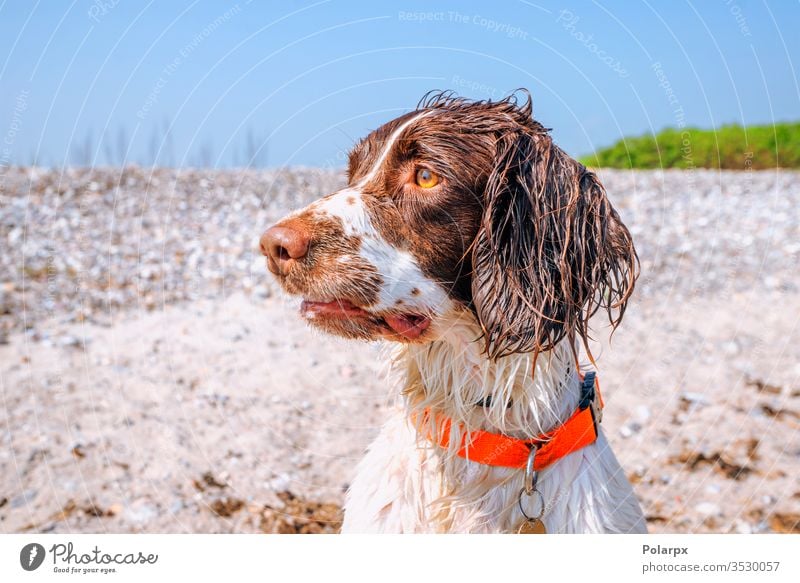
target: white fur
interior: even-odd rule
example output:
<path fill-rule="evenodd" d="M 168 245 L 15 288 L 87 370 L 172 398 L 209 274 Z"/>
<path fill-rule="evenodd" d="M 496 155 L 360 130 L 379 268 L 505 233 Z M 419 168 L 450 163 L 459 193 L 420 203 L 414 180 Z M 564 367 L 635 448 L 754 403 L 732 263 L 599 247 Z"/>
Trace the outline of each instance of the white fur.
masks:
<path fill-rule="evenodd" d="M 440 326 L 441 337 L 428 345 L 405 345 L 399 350 L 394 362 L 395 372 L 400 374 L 404 406 L 398 407 L 368 450 L 347 495 L 343 532 L 431 532 L 492 533 L 515 532 L 523 518 L 516 506 L 524 471 L 492 467 L 466 460 L 423 439 L 426 429 L 414 426 L 415 414 L 428 406 L 465 425 L 467 431 L 480 428 L 526 438 L 547 432 L 565 420 L 578 405 L 579 381 L 568 347 L 562 345 L 533 363 L 530 355 L 515 355 L 492 363 L 481 354 L 476 325 L 468 313 L 448 316 L 449 325 Z M 555 462 L 540 473 L 538 484 L 547 508 L 543 519 L 549 533 L 646 532 L 645 521 L 632 489 L 601 431 L 596 442 Z M 493 399 L 490 408 L 475 407 L 477 400 L 491 393 Z M 461 443 L 460 435 L 453 435 L 450 441 L 454 446 Z"/>

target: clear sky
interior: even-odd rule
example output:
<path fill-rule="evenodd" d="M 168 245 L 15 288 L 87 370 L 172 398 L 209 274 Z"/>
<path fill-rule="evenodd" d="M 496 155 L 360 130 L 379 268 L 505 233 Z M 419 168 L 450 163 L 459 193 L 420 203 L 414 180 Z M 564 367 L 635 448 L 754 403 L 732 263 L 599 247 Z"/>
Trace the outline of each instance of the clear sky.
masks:
<path fill-rule="evenodd" d="M 753 0 L 612 2 L 444 1 L 361 2 L 338 0 L 307 0 L 302 2 L 81 0 L 69 1 L 0 0 L 0 164 L 118 163 L 121 159 L 148 164 L 155 157 L 160 164 L 232 166 L 244 164 L 255 155 L 257 165 L 344 166 L 345 152 L 357 137 L 412 107 L 429 89 L 452 89 L 472 98 L 497 98 L 520 86 L 533 94 L 535 117 L 552 129 L 557 142 L 575 156 L 627 136 L 683 124 L 708 128 L 730 123 L 757 124 L 800 119 L 800 34 L 800 5 L 797 1 L 767 2 Z"/>

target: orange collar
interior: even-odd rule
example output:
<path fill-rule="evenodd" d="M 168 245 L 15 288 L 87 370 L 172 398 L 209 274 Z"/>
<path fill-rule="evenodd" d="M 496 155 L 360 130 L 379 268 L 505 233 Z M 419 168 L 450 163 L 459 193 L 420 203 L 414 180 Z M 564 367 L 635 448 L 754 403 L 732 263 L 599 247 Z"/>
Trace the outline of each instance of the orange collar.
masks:
<path fill-rule="evenodd" d="M 603 404 L 595 372 L 587 372 L 583 378 L 581 386 L 581 396 L 578 407 L 569 419 L 553 431 L 534 438 L 524 439 L 515 438 L 502 434 L 479 430 L 463 434 L 461 446 L 457 454 L 464 459 L 487 465 L 514 468 L 525 468 L 533 448 L 537 448 L 533 469 L 539 471 L 567 455 L 595 442 L 598 434 L 597 426 L 601 421 Z M 447 449 L 449 444 L 452 420 L 441 416 L 438 425 L 439 440 L 429 434 L 428 439 Z M 425 416 L 429 415 L 431 411 L 425 410 Z"/>

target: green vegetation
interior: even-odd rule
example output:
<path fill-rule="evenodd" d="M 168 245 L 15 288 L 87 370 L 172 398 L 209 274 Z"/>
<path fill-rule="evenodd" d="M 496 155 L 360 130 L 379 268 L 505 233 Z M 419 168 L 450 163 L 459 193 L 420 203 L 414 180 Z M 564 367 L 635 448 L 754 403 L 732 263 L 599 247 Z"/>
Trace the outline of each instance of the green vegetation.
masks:
<path fill-rule="evenodd" d="M 694 128 L 676 129 L 666 129 L 657 134 L 624 139 L 591 155 L 581 158 L 581 162 L 587 166 L 633 169 L 662 168 L 693 168 L 697 167 L 731 169 L 800 168 L 800 123 L 781 123 L 773 125 L 744 127 L 737 125 L 723 126 L 716 130 L 703 130 Z"/>

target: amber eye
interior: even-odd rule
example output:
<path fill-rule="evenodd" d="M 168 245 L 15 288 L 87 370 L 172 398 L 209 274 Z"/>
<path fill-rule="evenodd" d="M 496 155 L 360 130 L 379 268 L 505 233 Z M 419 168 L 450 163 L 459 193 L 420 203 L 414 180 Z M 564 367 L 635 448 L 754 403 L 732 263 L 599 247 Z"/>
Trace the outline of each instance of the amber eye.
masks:
<path fill-rule="evenodd" d="M 418 186 L 425 189 L 432 188 L 436 186 L 439 182 L 439 176 L 430 170 L 425 168 L 421 168 L 417 170 L 415 179 Z"/>

